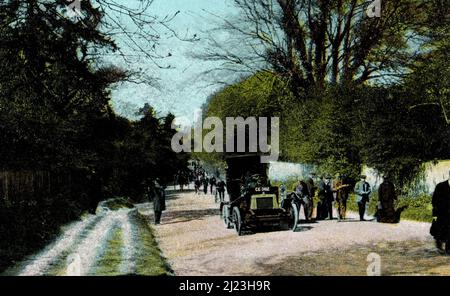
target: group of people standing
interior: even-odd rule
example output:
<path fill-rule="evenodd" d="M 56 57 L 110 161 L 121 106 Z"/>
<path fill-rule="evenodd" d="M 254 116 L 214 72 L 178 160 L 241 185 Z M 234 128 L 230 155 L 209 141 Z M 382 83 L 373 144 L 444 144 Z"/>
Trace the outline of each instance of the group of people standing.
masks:
<path fill-rule="evenodd" d="M 297 195 L 304 209 L 305 219 L 310 222 L 313 218 L 314 198 L 317 194 L 318 200 L 315 220 L 333 219 L 333 202 L 336 203 L 339 221 L 346 219 L 348 198 L 352 190 L 355 194 L 359 212 L 359 220 L 365 221 L 366 208 L 372 192 L 371 186 L 366 180 L 366 175 L 361 175 L 359 180 L 353 187 L 351 179 L 339 174 L 332 180 L 331 176 L 326 176 L 317 180 L 315 173 L 311 173 L 306 180 L 299 180 L 293 191 Z M 433 214 L 434 219 L 430 232 L 435 239 L 438 248 L 450 254 L 450 170 L 449 179 L 437 185 L 432 198 Z M 405 206 L 395 209 L 394 204 L 397 199 L 395 185 L 386 174 L 378 188 L 378 202 L 375 217 L 378 222 L 387 223 L 398 223 L 402 212 L 407 208 Z M 148 183 L 148 191 L 149 197 L 153 202 L 155 217 L 155 224 L 160 224 L 162 212 L 166 209 L 165 198 L 166 200 L 165 188 L 158 179 Z M 224 198 L 226 185 L 224 181 L 213 176 L 209 178 L 206 174 L 199 174 L 195 180 L 195 192 L 200 193 L 200 187 L 203 186 L 203 192 L 207 194 L 209 186 L 211 195 L 216 188 L 216 201 L 218 196 L 221 202 Z M 281 188 L 283 194 L 287 192 L 284 184 Z"/>
<path fill-rule="evenodd" d="M 371 186 L 367 181 L 366 175 L 361 175 L 359 180 L 354 186 L 351 179 L 339 173 L 334 180 L 331 176 L 325 176 L 317 180 L 316 173 L 311 173 L 307 179 L 298 181 L 293 190 L 300 200 L 300 205 L 303 206 L 306 220 L 310 222 L 313 218 L 314 198 L 317 194 L 318 200 L 316 210 L 316 220 L 333 219 L 333 203 L 335 202 L 338 214 L 338 220 L 341 221 L 347 219 L 347 203 L 351 192 L 354 191 L 359 212 L 359 219 L 366 222 L 365 217 L 366 210 L 372 191 Z M 375 216 L 378 222 L 393 223 L 398 223 L 400 220 L 400 215 L 404 208 L 395 210 L 394 205 L 396 198 L 394 185 L 386 175 L 383 182 L 380 186 L 378 191 L 379 197 L 378 210 Z"/>
<path fill-rule="evenodd" d="M 206 195 L 208 192 L 208 186 L 210 190 L 210 194 L 213 194 L 213 190 L 217 183 L 217 179 L 214 177 L 209 178 L 206 176 L 202 176 L 197 178 L 196 178 L 194 182 L 195 193 L 198 194 L 202 191 Z M 202 186 L 202 190 L 201 189 Z"/>
<path fill-rule="evenodd" d="M 218 197 L 222 202 L 224 199 L 226 185 L 224 181 L 219 178 L 217 178 L 214 176 L 209 177 L 205 175 L 197 178 L 194 182 L 195 193 L 199 195 L 202 190 L 205 195 L 208 194 L 208 188 L 211 195 L 215 195 L 216 197 L 216 201 Z"/>

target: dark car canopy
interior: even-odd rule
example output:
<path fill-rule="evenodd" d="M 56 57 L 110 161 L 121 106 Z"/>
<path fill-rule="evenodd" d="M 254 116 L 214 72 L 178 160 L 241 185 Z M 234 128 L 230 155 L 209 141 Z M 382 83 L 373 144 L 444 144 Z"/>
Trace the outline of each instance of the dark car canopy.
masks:
<path fill-rule="evenodd" d="M 268 165 L 265 163 L 261 163 L 261 156 L 258 154 L 236 154 L 232 155 L 228 155 L 224 158 L 227 164 L 227 189 L 230 196 L 230 200 L 232 201 L 239 197 L 240 193 L 240 187 L 246 176 L 250 175 L 250 176 L 258 174 L 267 178 L 267 173 Z"/>

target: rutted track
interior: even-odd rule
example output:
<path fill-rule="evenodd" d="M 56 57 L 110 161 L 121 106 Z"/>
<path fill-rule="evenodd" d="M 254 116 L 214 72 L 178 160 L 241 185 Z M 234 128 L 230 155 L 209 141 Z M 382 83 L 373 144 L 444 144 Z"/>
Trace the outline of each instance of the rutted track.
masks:
<path fill-rule="evenodd" d="M 86 235 L 90 227 L 97 224 L 97 222 L 103 217 L 91 215 L 82 221 L 78 221 L 68 225 L 61 235 L 61 239 L 59 239 L 45 248 L 44 250 L 20 263 L 11 270 L 6 272 L 6 274 L 14 274 L 14 270 L 20 270 L 16 275 L 28 276 L 40 274 L 45 274 L 49 267 L 62 256 L 64 251 L 70 249 Z"/>
<path fill-rule="evenodd" d="M 211 195 L 197 195 L 190 193 L 168 194 L 167 211 L 163 214 L 162 225 L 155 227 L 153 233 L 144 217 L 152 219 L 153 213 L 151 203 L 138 204 L 134 209 L 124 208 L 112 211 L 100 206 L 97 215 L 90 215 L 65 227 L 57 240 L 41 251 L 6 271 L 4 275 L 124 275 L 132 274 L 147 275 L 171 274 L 182 275 L 366 275 L 367 257 L 373 251 L 382 257 L 382 274 L 441 274 L 450 275 L 450 257 L 441 256 L 433 246 L 433 241 L 429 233 L 429 224 L 407 221 L 394 225 L 382 224 L 374 222 L 360 222 L 354 219 L 340 223 L 335 220 L 309 224 L 301 224 L 296 232 L 275 230 L 255 233 L 238 237 L 234 230 L 226 229 L 219 216 L 218 206 Z M 161 256 L 159 246 L 169 263 L 170 268 Z"/>
<path fill-rule="evenodd" d="M 64 227 L 60 236 L 43 250 L 29 257 L 3 273 L 3 275 L 37 276 L 44 275 L 104 275 L 137 274 L 138 250 L 142 250 L 141 246 L 149 243 L 143 241 L 142 232 L 151 230 L 147 228 L 138 230 L 142 225 L 137 222 L 139 214 L 136 209 L 123 208 L 115 211 L 109 210 L 101 204 L 97 211 L 97 215 L 84 216 L 82 220 L 70 224 Z M 106 257 L 109 253 L 119 254 L 119 260 L 112 260 Z M 120 232 L 120 241 L 111 246 L 110 241 Z M 116 250 L 110 250 L 113 246 Z M 109 272 L 105 274 L 105 270 Z"/>

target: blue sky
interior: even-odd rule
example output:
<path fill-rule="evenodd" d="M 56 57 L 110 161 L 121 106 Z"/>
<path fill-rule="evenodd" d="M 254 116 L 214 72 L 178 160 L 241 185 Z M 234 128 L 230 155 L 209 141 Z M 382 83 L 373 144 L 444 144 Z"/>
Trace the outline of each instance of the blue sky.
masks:
<path fill-rule="evenodd" d="M 180 11 L 176 18 L 170 23 L 170 27 L 180 35 L 192 36 L 196 34 L 202 40 L 194 43 L 183 41 L 173 37 L 166 38 L 164 30 L 160 31 L 162 39 L 158 51 L 162 53 L 170 52 L 171 56 L 160 61 L 163 65 L 170 65 L 173 69 L 158 69 L 149 61 L 142 60 L 138 62 L 125 65 L 130 71 L 134 68 L 144 68 L 150 75 L 158 78 L 159 87 L 155 88 L 147 85 L 139 84 L 124 83 L 114 88 L 113 93 L 113 106 L 119 114 L 129 117 L 140 107 L 145 103 L 149 103 L 153 106 L 162 114 L 172 112 L 178 117 L 192 118 L 196 109 L 200 108 L 208 96 L 218 89 L 221 85 L 211 84 L 212 78 L 201 74 L 206 70 L 218 66 L 221 62 L 206 62 L 190 57 L 190 53 L 200 53 L 205 46 L 205 37 L 208 31 L 219 25 L 219 20 L 210 13 L 225 17 L 238 13 L 229 0 L 155 0 L 149 11 L 153 14 L 162 17 L 173 14 Z M 123 0 L 123 4 L 132 5 L 133 0 L 129 1 Z M 227 33 L 223 31 L 224 37 Z"/>

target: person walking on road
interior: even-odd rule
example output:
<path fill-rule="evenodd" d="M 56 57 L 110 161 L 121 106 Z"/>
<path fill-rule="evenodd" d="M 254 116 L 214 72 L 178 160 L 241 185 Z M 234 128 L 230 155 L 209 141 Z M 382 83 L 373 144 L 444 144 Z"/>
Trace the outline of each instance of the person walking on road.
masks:
<path fill-rule="evenodd" d="M 210 185 L 210 193 L 212 196 L 213 192 L 213 191 L 216 187 L 217 180 L 216 180 L 215 176 L 212 176 L 209 181 Z"/>
<path fill-rule="evenodd" d="M 203 185 L 203 191 L 206 196 L 208 192 L 208 187 L 209 181 L 207 177 L 204 177 L 202 181 Z"/>
<path fill-rule="evenodd" d="M 394 203 L 397 198 L 395 187 L 395 185 L 390 181 L 388 176 L 384 176 L 383 181 L 380 185 L 378 191 L 378 199 L 379 199 L 377 212 L 375 216 L 376 216 L 377 222 L 386 223 L 400 223 L 400 218 L 402 211 L 407 207 L 402 207 L 396 210 L 395 211 Z"/>
<path fill-rule="evenodd" d="M 156 179 L 153 184 L 153 188 L 151 188 L 150 193 L 151 197 L 153 200 L 153 205 L 155 221 L 155 225 L 159 225 L 161 220 L 162 212 L 166 210 L 165 195 L 165 191 L 164 187 L 160 184 L 160 180 Z"/>
<path fill-rule="evenodd" d="M 450 254 L 450 170 L 449 173 L 449 179 L 437 185 L 433 194 L 432 200 L 434 221 L 430 230 L 431 235 L 435 238 L 437 248 L 442 251 L 446 252 L 446 254 Z"/>
<path fill-rule="evenodd" d="M 337 205 L 338 215 L 339 222 L 340 221 L 346 219 L 347 204 L 348 198 L 348 188 L 350 185 L 344 183 L 344 179 L 343 175 L 339 174 L 338 174 L 336 179 L 333 185 L 333 191 L 335 192 Z"/>
<path fill-rule="evenodd" d="M 296 194 L 299 199 L 299 204 L 301 208 L 302 205 L 304 211 L 305 219 L 308 223 L 310 221 L 309 216 L 311 211 L 312 205 L 312 199 L 309 195 L 309 193 L 307 185 L 303 180 L 299 180 L 297 184 L 294 189 L 295 194 Z M 300 212 L 300 208 L 298 209 Z"/>
<path fill-rule="evenodd" d="M 219 197 L 220 202 L 223 202 L 225 197 L 225 189 L 226 185 L 224 181 L 220 179 L 219 180 L 217 183 L 217 190 Z"/>
<path fill-rule="evenodd" d="M 361 175 L 360 177 L 360 181 L 356 183 L 355 188 L 355 192 L 357 196 L 357 202 L 359 210 L 360 221 L 366 221 L 364 217 L 366 210 L 366 206 L 369 201 L 370 196 L 371 192 L 371 188 L 369 183 L 366 180 L 367 177 L 365 175 Z"/>
<path fill-rule="evenodd" d="M 199 194 L 200 188 L 201 183 L 199 178 L 197 176 L 194 183 L 195 189 L 195 193 L 198 194 Z"/>

